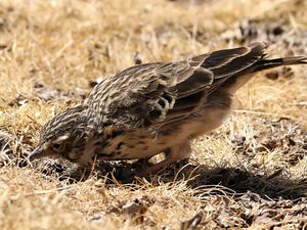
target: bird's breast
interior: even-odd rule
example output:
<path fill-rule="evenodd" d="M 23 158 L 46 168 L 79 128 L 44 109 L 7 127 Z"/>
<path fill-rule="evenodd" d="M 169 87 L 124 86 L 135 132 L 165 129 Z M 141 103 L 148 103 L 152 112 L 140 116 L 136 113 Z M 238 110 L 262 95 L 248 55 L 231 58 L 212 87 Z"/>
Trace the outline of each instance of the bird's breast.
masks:
<path fill-rule="evenodd" d="M 231 104 L 231 97 L 226 93 L 221 93 L 218 95 L 212 95 L 212 97 L 208 97 L 207 102 L 196 112 L 189 117 L 179 122 L 168 124 L 164 127 L 161 127 L 154 131 L 147 129 L 120 130 L 115 131 L 113 130 L 99 139 L 93 142 L 94 153 L 99 159 L 110 160 L 133 159 L 149 158 L 156 154 L 160 153 L 171 147 L 173 147 L 189 140 L 210 132 L 220 126 L 230 112 Z"/>
<path fill-rule="evenodd" d="M 114 138 L 110 139 L 106 139 L 99 141 L 95 142 L 95 153 L 99 159 L 111 160 L 132 159 L 148 158 L 160 152 L 162 152 L 167 148 L 169 144 L 165 138 L 160 138 L 145 130 L 129 130 Z"/>

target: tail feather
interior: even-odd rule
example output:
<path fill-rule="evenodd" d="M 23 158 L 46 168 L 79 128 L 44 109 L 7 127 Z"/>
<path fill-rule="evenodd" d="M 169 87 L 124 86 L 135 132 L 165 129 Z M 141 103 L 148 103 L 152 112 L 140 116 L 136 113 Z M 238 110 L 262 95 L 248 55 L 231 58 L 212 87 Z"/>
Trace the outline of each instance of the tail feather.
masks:
<path fill-rule="evenodd" d="M 235 75 L 227 79 L 221 83 L 222 87 L 227 90 L 230 94 L 234 94 L 238 89 L 251 79 L 251 77 L 250 73 L 254 73 L 259 71 L 285 65 L 307 64 L 307 56 L 296 56 L 294 57 L 289 57 L 273 59 L 262 59 L 256 62 L 254 65 L 238 74 Z M 217 87 L 213 88 L 213 86 L 209 93 L 215 92 Z"/>
<path fill-rule="evenodd" d="M 307 64 L 307 56 L 296 56 L 294 57 L 286 57 L 281 59 L 283 59 L 283 63 L 284 65 L 299 64 Z"/>
<path fill-rule="evenodd" d="M 261 60 L 257 62 L 254 66 L 254 72 L 272 68 L 284 65 L 290 65 L 303 64 L 307 64 L 307 56 L 295 56 L 293 57 L 289 57 L 273 59 L 270 60 L 266 59 Z"/>

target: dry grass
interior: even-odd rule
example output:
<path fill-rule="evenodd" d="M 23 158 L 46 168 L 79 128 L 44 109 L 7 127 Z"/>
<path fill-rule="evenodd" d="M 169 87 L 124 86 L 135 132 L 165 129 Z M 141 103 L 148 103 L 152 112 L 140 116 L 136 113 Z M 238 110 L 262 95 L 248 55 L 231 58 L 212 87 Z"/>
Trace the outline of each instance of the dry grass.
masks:
<path fill-rule="evenodd" d="M 195 154 L 188 165 L 179 162 L 157 176 L 149 178 L 135 178 L 129 163 L 99 163 L 101 167 L 83 175 L 83 180 L 76 180 L 70 172 L 70 164 L 51 161 L 40 162 L 33 167 L 18 168 L 18 162 L 32 150 L 37 140 L 37 132 L 45 122 L 57 113 L 80 102 L 90 88 L 89 83 L 101 76 L 107 76 L 133 64 L 133 56 L 137 50 L 143 62 L 162 61 L 178 59 L 190 54 L 198 54 L 219 48 L 232 47 L 258 39 L 272 41 L 272 55 L 307 54 L 307 2 L 303 0 L 245 0 L 194 1 L 138 0 L 117 1 L 109 0 L 61 0 L 55 1 L 1 0 L 0 8 L 0 164 L 0 229 L 184 229 L 221 229 L 225 228 L 268 229 L 307 229 L 307 176 L 307 130 L 307 70 L 302 66 L 281 69 L 258 75 L 236 95 L 236 109 L 228 122 L 209 136 L 205 136 L 196 140 L 194 146 Z"/>

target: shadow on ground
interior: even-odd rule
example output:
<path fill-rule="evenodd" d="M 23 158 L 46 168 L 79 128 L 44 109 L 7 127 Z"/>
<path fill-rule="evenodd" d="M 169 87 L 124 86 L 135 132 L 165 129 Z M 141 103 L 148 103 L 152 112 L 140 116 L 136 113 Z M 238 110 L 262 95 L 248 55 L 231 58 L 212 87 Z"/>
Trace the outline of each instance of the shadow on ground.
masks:
<path fill-rule="evenodd" d="M 124 184 L 134 184 L 141 179 L 145 179 L 154 185 L 161 183 L 165 183 L 176 182 L 184 179 L 188 181 L 188 186 L 195 189 L 200 188 L 212 187 L 216 186 L 220 188 L 224 187 L 222 190 L 228 193 L 239 194 L 249 192 L 256 193 L 263 198 L 269 199 L 294 199 L 306 197 L 307 179 L 297 180 L 290 179 L 283 175 L 283 170 L 279 170 L 270 175 L 257 175 L 253 173 L 236 168 L 222 168 L 208 169 L 206 165 L 199 164 L 186 161 L 182 161 L 171 165 L 167 168 L 155 175 L 144 175 L 143 167 L 140 163 L 114 162 L 102 162 L 97 162 L 95 169 L 84 169 L 68 167 L 63 164 L 59 164 L 55 162 L 49 162 L 42 171 L 46 175 L 56 174 L 60 180 L 70 180 L 72 183 L 85 180 L 91 176 L 94 176 L 98 179 L 104 179 L 108 185 L 117 182 Z M 221 193 L 220 189 L 218 189 L 212 193 Z"/>
<path fill-rule="evenodd" d="M 257 132 L 252 139 L 236 135 L 232 141 L 233 152 L 247 162 L 251 162 L 257 154 L 266 154 L 267 149 L 271 151 L 281 152 L 283 157 L 279 166 L 270 175 L 266 175 L 262 170 L 258 170 L 258 165 L 254 166 L 247 170 L 232 167 L 208 169 L 207 165 L 204 165 L 192 160 L 179 162 L 171 165 L 167 168 L 155 175 L 144 175 L 146 165 L 145 162 L 139 161 L 135 163 L 124 161 L 97 161 L 95 167 L 85 169 L 77 168 L 72 164 L 63 160 L 39 160 L 33 163 L 33 168 L 42 172 L 47 175 L 54 175 L 61 180 L 68 180 L 72 183 L 79 181 L 85 180 L 91 176 L 104 179 L 108 185 L 118 182 L 122 184 L 134 184 L 141 180 L 145 179 L 153 185 L 158 185 L 162 183 L 176 182 L 183 179 L 187 181 L 188 186 L 194 189 L 208 187 L 214 188 L 214 186 L 222 189 L 216 189 L 216 193 L 225 191 L 238 195 L 249 191 L 257 194 L 263 198 L 276 200 L 280 198 L 287 199 L 294 199 L 306 197 L 307 193 L 307 178 L 305 177 L 299 180 L 295 180 L 287 174 L 287 170 L 282 168 L 284 164 L 289 167 L 294 166 L 300 162 L 306 155 L 306 137 L 307 133 L 304 128 L 294 121 L 284 118 L 279 120 L 261 119 L 261 130 L 258 126 L 254 128 Z M 13 158 L 7 162 L 15 162 L 14 165 L 26 166 L 25 161 L 17 161 L 21 158 L 16 155 L 8 144 L 5 150 L 7 156 Z M 29 152 L 26 148 L 31 148 L 30 143 L 23 143 L 25 150 L 21 149 L 20 157 L 25 158 L 22 151 Z M 6 143 L 4 139 L 0 137 L 0 147 L 2 142 Z M 257 146 L 252 145 L 255 142 Z"/>

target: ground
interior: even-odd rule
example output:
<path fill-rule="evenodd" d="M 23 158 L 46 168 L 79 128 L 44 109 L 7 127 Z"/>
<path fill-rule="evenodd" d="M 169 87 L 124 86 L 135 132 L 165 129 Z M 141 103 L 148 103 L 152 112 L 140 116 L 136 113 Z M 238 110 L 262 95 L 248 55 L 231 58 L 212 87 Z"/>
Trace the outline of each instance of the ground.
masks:
<path fill-rule="evenodd" d="M 96 167 L 82 172 L 73 165 L 63 161 L 45 160 L 23 167 L 21 162 L 33 149 L 38 140 L 38 133 L 43 124 L 57 113 L 81 102 L 93 86 L 101 79 L 132 65 L 137 61 L 147 62 L 175 60 L 221 48 L 226 48 L 244 45 L 256 40 L 267 40 L 271 45 L 268 51 L 272 57 L 291 55 L 307 55 L 307 0 L 228 0 L 204 1 L 131 0 L 64 0 L 60 1 L 2 0 L 0 4 L 0 214 L 0 229 L 243 229 L 307 229 L 307 223 L 307 70 L 306 66 L 294 66 L 276 69 L 257 74 L 253 79 L 236 94 L 234 111 L 224 125 L 210 134 L 193 141 L 194 154 L 190 160 L 174 164 L 157 175 L 143 177 L 135 175 L 135 167 L 129 162 L 97 162 Z"/>

